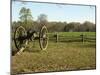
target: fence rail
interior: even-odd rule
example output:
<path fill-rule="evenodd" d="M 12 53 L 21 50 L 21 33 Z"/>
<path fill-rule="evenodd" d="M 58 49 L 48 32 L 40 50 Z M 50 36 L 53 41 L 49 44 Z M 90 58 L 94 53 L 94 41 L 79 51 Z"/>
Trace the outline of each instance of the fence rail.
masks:
<path fill-rule="evenodd" d="M 53 34 L 49 36 L 49 40 L 51 41 L 60 42 L 84 42 L 82 43 L 87 42 L 95 42 L 96 40 L 96 36 L 94 35 L 87 35 L 83 34 L 75 36 L 74 35 L 64 36 L 58 34 L 60 33 L 56 34 Z"/>

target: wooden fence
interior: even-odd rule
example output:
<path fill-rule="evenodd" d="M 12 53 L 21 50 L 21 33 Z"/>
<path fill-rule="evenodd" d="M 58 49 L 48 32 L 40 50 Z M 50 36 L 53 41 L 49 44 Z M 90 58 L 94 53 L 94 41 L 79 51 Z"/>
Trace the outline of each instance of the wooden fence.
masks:
<path fill-rule="evenodd" d="M 54 34 L 50 36 L 49 35 L 49 39 L 50 41 L 61 42 L 84 42 L 82 43 L 87 42 L 96 42 L 96 36 L 92 35 L 87 35 L 83 34 L 75 36 L 71 35 L 72 36 L 65 36 L 59 35 L 59 33 L 55 34 Z"/>

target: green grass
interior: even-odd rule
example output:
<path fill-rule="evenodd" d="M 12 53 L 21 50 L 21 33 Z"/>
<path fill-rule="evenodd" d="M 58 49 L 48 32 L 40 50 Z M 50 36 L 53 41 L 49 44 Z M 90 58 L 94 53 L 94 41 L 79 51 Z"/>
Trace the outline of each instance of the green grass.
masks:
<path fill-rule="evenodd" d="M 97 34 L 94 32 L 60 32 L 60 35 L 63 36 L 78 36 L 82 34 L 89 36 L 92 35 L 90 36 L 95 36 Z"/>
<path fill-rule="evenodd" d="M 12 73 L 16 73 L 29 72 L 40 72 L 57 71 L 62 71 L 67 70 L 65 71 L 74 70 L 78 70 L 91 69 L 95 69 L 96 67 L 96 43 L 94 42 L 83 42 L 85 43 L 79 42 L 60 42 L 56 43 L 55 41 L 49 41 L 48 47 L 47 50 L 43 51 L 40 50 L 39 46 L 39 42 L 37 41 L 33 43 L 31 41 L 28 46 L 25 50 L 24 52 L 19 55 L 12 56 Z M 64 35 L 68 33 L 63 33 Z M 91 34 L 93 34 L 92 32 Z"/>
<path fill-rule="evenodd" d="M 81 36 L 79 35 L 83 34 L 87 36 L 95 36 L 96 34 L 96 32 L 58 32 L 59 36 L 66 36 L 64 37 L 69 36 Z M 49 33 L 49 36 L 51 36 L 55 34 L 54 31 L 53 33 Z"/>

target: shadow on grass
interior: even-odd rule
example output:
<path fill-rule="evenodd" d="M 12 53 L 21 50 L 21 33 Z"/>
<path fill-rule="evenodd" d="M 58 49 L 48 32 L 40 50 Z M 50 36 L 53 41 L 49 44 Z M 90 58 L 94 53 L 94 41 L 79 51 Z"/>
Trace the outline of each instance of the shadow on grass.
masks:
<path fill-rule="evenodd" d="M 64 40 L 66 41 L 61 40 L 61 41 L 58 42 L 62 42 L 66 43 L 69 42 L 67 43 L 74 42 L 82 42 L 79 40 Z"/>
<path fill-rule="evenodd" d="M 90 48 L 96 48 L 96 44 L 95 43 L 91 43 L 87 44 L 84 43 L 84 44 L 79 47 Z"/>
<path fill-rule="evenodd" d="M 60 42 L 63 43 L 71 44 L 72 43 L 73 44 L 74 42 L 75 46 L 74 44 L 75 48 L 77 43 L 77 47 L 86 48 L 96 48 L 96 42 L 94 41 L 88 41 L 90 42 L 86 41 L 88 42 L 83 42 L 79 40 L 73 40 L 75 41 L 71 40 L 67 40 L 65 41 L 60 41 L 56 42 L 59 44 Z M 76 43 L 76 44 L 75 45 L 75 43 Z"/>
<path fill-rule="evenodd" d="M 35 49 L 26 49 L 23 51 L 28 52 L 35 52 L 33 53 L 41 52 L 43 50 Z"/>
<path fill-rule="evenodd" d="M 12 56 L 15 56 L 17 52 L 17 50 L 12 50 L 12 54 L 11 52 Z"/>

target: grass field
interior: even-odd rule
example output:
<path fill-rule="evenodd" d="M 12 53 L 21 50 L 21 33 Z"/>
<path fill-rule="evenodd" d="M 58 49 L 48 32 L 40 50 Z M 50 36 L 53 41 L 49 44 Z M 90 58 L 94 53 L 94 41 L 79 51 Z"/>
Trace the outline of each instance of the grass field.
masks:
<path fill-rule="evenodd" d="M 50 41 L 49 39 L 49 42 L 47 50 L 43 51 L 41 51 L 39 47 L 39 42 L 37 40 L 33 43 L 34 42 L 30 42 L 28 46 L 25 50 L 24 52 L 19 55 L 12 56 L 12 73 L 21 73 L 26 72 L 24 73 L 29 72 L 40 72 L 61 71 L 77 70 L 94 69 L 96 68 L 96 43 L 94 42 L 83 42 L 85 43 L 79 42 L 60 42 L 56 43 L 55 41 Z M 69 36 L 73 35 L 77 36 L 81 33 L 75 32 L 77 33 L 72 33 L 73 32 L 69 33 L 60 33 L 60 35 L 66 36 L 71 35 Z M 83 33 L 89 35 L 89 34 L 94 36 L 95 38 L 95 33 L 89 32 L 90 33 L 86 32 L 87 33 Z"/>

